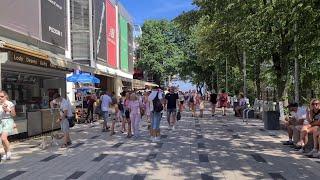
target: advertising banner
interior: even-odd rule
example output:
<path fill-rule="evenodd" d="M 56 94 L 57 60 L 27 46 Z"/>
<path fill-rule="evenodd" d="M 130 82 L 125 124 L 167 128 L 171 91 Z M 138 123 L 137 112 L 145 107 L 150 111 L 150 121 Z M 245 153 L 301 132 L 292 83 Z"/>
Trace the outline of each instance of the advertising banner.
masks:
<path fill-rule="evenodd" d="M 94 46 L 95 52 L 97 59 L 102 60 L 100 61 L 106 62 L 107 57 L 106 52 L 107 52 L 106 43 L 106 7 L 105 0 L 95 0 L 93 1 L 94 15 Z"/>
<path fill-rule="evenodd" d="M 52 44 L 60 47 L 65 48 L 66 44 L 66 11 L 65 0 L 41 0 L 41 11 L 42 33 L 42 40 Z"/>
<path fill-rule="evenodd" d="M 116 68 L 117 64 L 116 51 L 117 44 L 116 29 L 116 10 L 114 6 L 108 1 L 110 0 L 106 0 L 107 12 L 106 33 L 107 35 L 107 61 L 109 66 L 115 68 Z"/>
<path fill-rule="evenodd" d="M 40 16 L 39 9 L 40 9 L 39 4 L 39 0 L 1 0 L 0 11 L 0 26 L 4 27 L 5 28 L 31 37 L 37 39 L 41 40 L 40 33 L 40 25 L 39 20 Z"/>
<path fill-rule="evenodd" d="M 128 64 L 129 72 L 132 73 L 134 72 L 133 57 L 133 27 L 129 22 L 128 24 Z"/>
<path fill-rule="evenodd" d="M 127 71 L 129 70 L 128 65 L 128 24 L 126 20 L 120 15 L 119 14 L 120 26 L 120 59 L 121 69 L 125 71 Z"/>

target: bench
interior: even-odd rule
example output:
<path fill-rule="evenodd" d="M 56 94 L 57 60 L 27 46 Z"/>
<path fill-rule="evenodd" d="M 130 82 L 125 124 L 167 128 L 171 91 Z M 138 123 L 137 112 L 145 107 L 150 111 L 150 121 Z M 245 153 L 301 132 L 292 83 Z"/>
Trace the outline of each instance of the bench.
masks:
<path fill-rule="evenodd" d="M 243 122 L 244 122 L 248 123 L 248 119 L 252 118 L 256 118 L 258 112 L 259 114 L 261 113 L 263 101 L 256 99 L 255 100 L 253 107 L 250 107 L 249 103 L 249 99 L 246 99 L 248 107 L 249 108 L 244 109 L 242 115 L 243 113 Z"/>

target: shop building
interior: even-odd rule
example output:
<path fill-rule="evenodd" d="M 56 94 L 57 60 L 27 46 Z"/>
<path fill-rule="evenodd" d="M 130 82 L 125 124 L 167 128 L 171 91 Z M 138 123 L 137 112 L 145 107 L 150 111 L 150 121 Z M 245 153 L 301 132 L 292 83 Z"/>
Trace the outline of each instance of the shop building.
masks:
<path fill-rule="evenodd" d="M 101 81 L 99 88 L 118 94 L 124 89 L 131 89 L 132 87 L 133 72 L 132 53 L 132 21 L 130 16 L 121 4 L 115 0 L 67 0 L 70 5 L 70 9 L 67 11 L 70 23 L 68 31 L 71 45 L 69 55 L 74 61 L 91 67 L 100 72 L 95 74 Z"/>

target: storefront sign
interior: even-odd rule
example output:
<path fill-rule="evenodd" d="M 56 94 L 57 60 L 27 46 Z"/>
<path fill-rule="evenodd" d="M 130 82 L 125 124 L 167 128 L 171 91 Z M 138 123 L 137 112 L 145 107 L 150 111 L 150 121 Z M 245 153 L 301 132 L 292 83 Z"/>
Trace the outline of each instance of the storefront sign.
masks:
<path fill-rule="evenodd" d="M 66 30 L 65 26 L 66 22 L 66 18 L 65 0 L 41 0 L 41 10 L 42 32 L 42 37 L 43 41 L 45 41 L 63 48 L 65 48 L 66 42 Z"/>
<path fill-rule="evenodd" d="M 106 28 L 107 32 L 107 61 L 109 66 L 112 67 L 117 67 L 116 49 L 117 45 L 116 25 L 116 10 L 109 0 L 106 0 L 107 10 L 107 20 L 106 24 L 107 24 Z"/>
<path fill-rule="evenodd" d="M 10 52 L 10 60 L 14 62 L 25 64 L 32 65 L 40 67 L 42 67 L 54 69 L 65 71 L 69 71 L 69 69 L 65 67 L 58 66 L 54 64 L 53 64 L 48 60 L 46 60 L 31 56 L 16 52 Z"/>

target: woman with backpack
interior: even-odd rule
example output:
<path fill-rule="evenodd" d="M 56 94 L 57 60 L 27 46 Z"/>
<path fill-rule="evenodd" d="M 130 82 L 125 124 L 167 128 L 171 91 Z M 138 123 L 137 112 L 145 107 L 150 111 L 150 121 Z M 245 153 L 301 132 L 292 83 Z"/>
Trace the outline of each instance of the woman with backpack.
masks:
<path fill-rule="evenodd" d="M 226 116 L 226 113 L 225 113 L 227 105 L 228 105 L 228 93 L 225 93 L 227 92 L 223 89 L 222 89 L 220 94 L 219 97 L 219 102 L 221 109 L 222 107 L 222 112 L 223 116 Z"/>
<path fill-rule="evenodd" d="M 151 121 L 151 130 L 150 128 L 151 140 L 152 142 L 156 142 L 160 141 L 160 127 L 161 115 L 163 108 L 163 102 L 162 104 L 163 98 L 163 94 L 161 90 L 156 87 L 152 89 L 152 91 L 148 98 L 148 99 L 150 103 Z"/>

